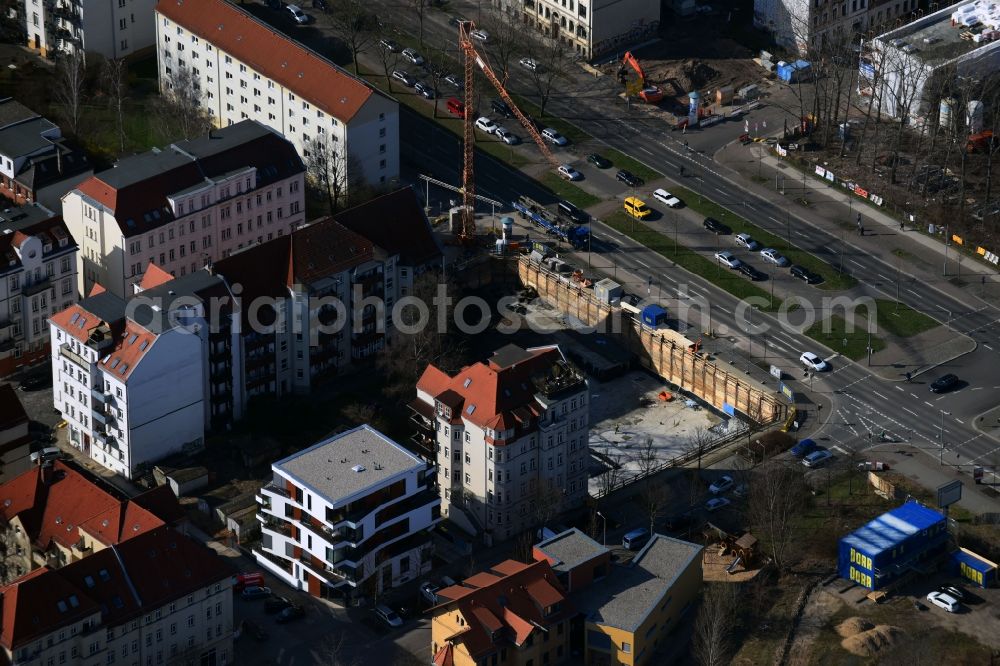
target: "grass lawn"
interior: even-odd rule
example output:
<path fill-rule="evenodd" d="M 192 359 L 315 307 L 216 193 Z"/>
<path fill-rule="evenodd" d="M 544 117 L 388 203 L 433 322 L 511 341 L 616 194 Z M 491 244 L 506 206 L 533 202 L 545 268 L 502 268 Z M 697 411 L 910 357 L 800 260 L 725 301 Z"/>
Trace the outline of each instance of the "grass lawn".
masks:
<path fill-rule="evenodd" d="M 540 182 L 560 198 L 570 202 L 579 208 L 584 209 L 594 205 L 600 202 L 600 198 L 585 191 L 573 184 L 567 181 L 554 172 L 547 172 L 540 178 Z"/>
<path fill-rule="evenodd" d="M 880 329 L 898 337 L 910 337 L 934 328 L 939 325 L 938 321 L 923 313 L 916 311 L 909 307 L 894 300 L 882 299 L 876 299 L 877 324 Z"/>
<path fill-rule="evenodd" d="M 841 316 L 833 315 L 814 324 L 805 331 L 806 335 L 829 348 L 853 360 L 864 359 L 867 355 L 868 334 L 862 317 L 861 322 L 855 322 L 852 332 L 846 332 L 846 321 Z M 875 335 L 871 335 L 871 344 L 873 352 L 880 351 L 886 347 L 885 341 Z"/>
<path fill-rule="evenodd" d="M 572 143 L 587 141 L 593 137 L 575 125 L 565 120 L 554 117 L 549 114 L 543 116 L 540 111 L 540 107 L 523 97 L 516 95 L 510 96 L 521 111 L 521 112 L 534 118 L 545 127 L 551 127 L 555 129 Z"/>
<path fill-rule="evenodd" d="M 760 309 L 764 311 L 777 311 L 782 301 L 776 297 L 771 303 L 769 293 L 748 280 L 727 269 L 720 270 L 716 263 L 680 244 L 675 245 L 674 240 L 650 228 L 642 222 L 632 219 L 623 211 L 618 211 L 600 220 L 605 224 L 673 261 L 680 267 L 700 276 L 738 298 L 745 298 L 753 296 L 763 299 Z"/>
<path fill-rule="evenodd" d="M 823 282 L 816 285 L 820 290 L 840 290 L 852 288 L 857 284 L 857 279 L 845 274 L 838 274 L 834 267 L 809 252 L 790 246 L 787 239 L 758 227 L 721 205 L 706 199 L 683 187 L 674 187 L 671 192 L 682 199 L 687 206 L 700 214 L 718 219 L 733 228 L 734 233 L 747 232 L 765 247 L 772 247 L 782 252 L 791 262 L 805 267 L 823 278 Z"/>
<path fill-rule="evenodd" d="M 663 174 L 653 169 L 615 149 L 605 149 L 598 152 L 612 161 L 614 169 L 625 169 L 638 176 L 648 183 L 649 182 L 663 178 Z"/>

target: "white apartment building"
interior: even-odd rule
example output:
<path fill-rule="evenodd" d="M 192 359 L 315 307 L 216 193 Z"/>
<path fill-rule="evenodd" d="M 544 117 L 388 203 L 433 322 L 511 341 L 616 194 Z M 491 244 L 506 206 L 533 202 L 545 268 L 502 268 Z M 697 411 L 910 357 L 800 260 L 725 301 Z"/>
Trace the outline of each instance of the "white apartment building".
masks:
<path fill-rule="evenodd" d="M 587 484 L 589 408 L 587 382 L 555 345 L 524 350 L 511 344 L 495 352 L 488 362 L 471 365 L 452 376 L 429 364 L 417 384 L 417 399 L 410 405 L 423 429 L 421 435 L 434 452 L 440 473 L 439 485 L 444 515 L 472 533 L 482 533 L 485 539 L 506 539 L 539 523 L 538 505 L 556 505 L 556 512 L 581 505 L 587 496 Z"/>
<path fill-rule="evenodd" d="M 18 369 L 46 358 L 49 353 L 49 334 L 46 320 L 49 315 L 67 307 L 77 300 L 77 245 L 63 221 L 51 211 L 38 204 L 8 208 L 0 212 L 0 291 L 0 376 L 10 375 Z"/>
<path fill-rule="evenodd" d="M 613 52 L 626 50 L 629 45 L 655 36 L 660 20 L 660 2 L 656 0 L 525 0 L 515 5 L 521 13 L 525 24 L 534 28 L 543 35 L 565 45 L 582 58 L 591 59 Z"/>
<path fill-rule="evenodd" d="M 316 444 L 300 452 L 272 464 L 273 480 L 258 494 L 258 518 L 262 525 L 261 549 L 254 552 L 259 563 L 287 583 L 321 598 L 378 594 L 430 572 L 432 549 L 427 530 L 440 520 L 440 501 L 434 489 L 434 468 L 386 436 L 365 424 Z"/>
<path fill-rule="evenodd" d="M 143 291 L 128 302 L 109 292 L 96 287 L 88 298 L 55 315 L 50 319 L 54 405 L 67 423 L 69 443 L 103 466 L 129 479 L 148 464 L 177 452 L 202 448 L 206 429 L 222 427 L 241 415 L 242 405 L 233 401 L 233 386 L 241 383 L 241 366 L 232 362 L 232 347 L 239 344 L 237 328 L 223 311 L 212 321 L 211 299 L 223 299 L 228 292 L 220 279 L 204 271 L 173 280 L 159 269 L 140 287 Z"/>
<path fill-rule="evenodd" d="M 251 120 L 210 132 L 206 137 L 175 143 L 169 147 L 120 160 L 115 167 L 89 177 L 63 197 L 63 217 L 68 228 L 81 245 L 78 257 L 80 293 L 86 294 L 96 284 L 125 299 L 139 283 L 147 266 L 153 264 L 174 276 L 183 276 L 238 250 L 288 233 L 305 221 L 304 186 L 305 167 L 290 143 L 267 127 Z"/>
<path fill-rule="evenodd" d="M 4 660 L 13 666 L 47 666 L 57 664 L 88 666 L 147 666 L 153 664 L 212 664 L 218 666 L 235 663 L 233 648 L 233 599 L 230 567 L 215 552 L 166 526 L 99 551 L 58 569 L 46 569 L 18 579 L 0 588 L 4 603 L 1 610 L 4 630 L 0 637 Z"/>
<path fill-rule="evenodd" d="M 201 103 L 221 128 L 250 118 L 273 128 L 292 142 L 303 157 L 308 159 L 311 145 L 320 142 L 336 159 L 338 174 L 347 174 L 348 184 L 360 179 L 374 186 L 398 181 L 400 169 L 398 103 L 355 76 L 245 12 L 237 4 L 219 0 L 163 0 L 156 5 L 156 39 L 161 93 L 168 94 L 174 85 L 191 85 L 201 96 Z"/>
<path fill-rule="evenodd" d="M 80 51 L 99 54 L 110 59 L 127 57 L 154 45 L 153 10 L 157 0 L 23 0 L 28 47 L 39 52 L 44 56 L 53 56 L 57 51 L 68 52 Z"/>

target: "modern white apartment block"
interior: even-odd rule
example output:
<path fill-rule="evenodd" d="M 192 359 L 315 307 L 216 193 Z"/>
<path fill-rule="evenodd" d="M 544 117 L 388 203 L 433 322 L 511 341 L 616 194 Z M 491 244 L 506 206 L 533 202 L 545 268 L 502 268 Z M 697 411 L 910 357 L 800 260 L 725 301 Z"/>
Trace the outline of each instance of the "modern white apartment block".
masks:
<path fill-rule="evenodd" d="M 440 520 L 440 501 L 434 488 L 435 468 L 370 426 L 363 425 L 327 439 L 272 465 L 273 481 L 260 490 L 258 516 L 262 526 L 261 549 L 255 552 L 258 563 L 289 584 L 322 598 L 378 594 L 430 572 L 432 549 L 427 530 Z"/>
<path fill-rule="evenodd" d="M 656 0 L 525 0 L 512 6 L 522 13 L 524 23 L 536 29 L 539 33 L 568 47 L 572 52 L 585 59 L 590 59 L 616 51 L 624 50 L 633 43 L 654 35 L 660 20 L 660 2 Z"/>
<path fill-rule="evenodd" d="M 154 45 L 153 9 L 157 0 L 23 0 L 28 47 L 46 56 L 52 56 L 59 52 L 71 53 L 75 51 L 99 54 L 112 60 L 130 56 Z"/>
<path fill-rule="evenodd" d="M 495 540 L 504 540 L 539 523 L 538 504 L 555 505 L 557 512 L 581 505 L 587 496 L 587 485 L 589 404 L 587 383 L 579 371 L 569 364 L 557 345 L 524 350 L 512 344 L 495 352 L 488 362 L 471 365 L 452 376 L 429 364 L 417 384 L 417 399 L 410 404 L 423 431 L 419 435 L 436 456 L 443 514 L 470 532 Z"/>
<path fill-rule="evenodd" d="M 245 120 L 198 138 L 120 160 L 116 166 L 86 179 L 63 197 L 63 217 L 70 231 L 79 243 L 79 290 L 86 295 L 96 283 L 121 298 L 127 298 L 142 279 L 146 266 L 153 264 L 174 276 L 183 276 L 244 247 L 287 234 L 305 221 L 304 186 L 305 167 L 291 143 L 263 124 Z"/>
<path fill-rule="evenodd" d="M 201 449 L 206 430 L 220 428 L 240 417 L 242 405 L 233 401 L 233 386 L 241 383 L 242 366 L 233 363 L 232 345 L 239 345 L 238 330 L 224 309 L 211 310 L 214 298 L 223 304 L 228 291 L 221 280 L 204 270 L 174 280 L 155 266 L 141 286 L 142 292 L 127 302 L 111 292 L 96 287 L 88 298 L 54 315 L 50 321 L 54 405 L 67 423 L 69 442 L 97 463 L 129 479 L 151 464 L 173 453 Z"/>
<path fill-rule="evenodd" d="M 163 0 L 156 5 L 156 39 L 161 93 L 169 94 L 176 85 L 197 93 L 217 126 L 223 127 L 251 118 L 275 129 L 293 143 L 301 156 L 308 159 L 311 145 L 322 144 L 329 155 L 335 155 L 336 174 L 347 174 L 347 184 L 360 180 L 376 186 L 398 180 L 400 169 L 398 103 L 355 76 L 250 15 L 236 4 L 221 0 Z"/>
<path fill-rule="evenodd" d="M 0 376 L 10 375 L 19 368 L 42 360 L 49 355 L 49 334 L 46 320 L 48 316 L 68 306 L 77 300 L 77 245 L 60 217 L 38 203 L 5 209 L 0 214 L 0 330 Z"/>

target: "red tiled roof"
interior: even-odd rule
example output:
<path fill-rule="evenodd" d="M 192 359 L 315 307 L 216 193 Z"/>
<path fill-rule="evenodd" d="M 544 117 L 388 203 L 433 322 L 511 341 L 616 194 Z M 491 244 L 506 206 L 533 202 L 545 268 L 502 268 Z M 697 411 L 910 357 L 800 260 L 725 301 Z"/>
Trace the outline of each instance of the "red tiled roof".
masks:
<path fill-rule="evenodd" d="M 340 68 L 285 36 L 280 32 L 252 18 L 250 14 L 223 0 L 161 0 L 156 6 L 156 11 L 233 57 L 280 84 L 342 122 L 348 123 L 374 92 L 370 87 Z"/>
<path fill-rule="evenodd" d="M 437 666 L 454 666 L 454 653 L 452 644 L 448 643 L 442 646 L 434 656 L 432 662 Z"/>
<path fill-rule="evenodd" d="M 185 513 L 178 500 L 169 486 L 165 484 L 149 490 L 130 499 L 132 503 L 145 509 L 164 522 L 170 524 L 176 523 L 185 519 Z"/>
<path fill-rule="evenodd" d="M 534 625 L 520 617 L 509 608 L 503 608 L 503 620 L 513 631 L 515 644 L 520 645 L 524 643 L 534 629 Z"/>
<path fill-rule="evenodd" d="M 480 572 L 464 580 L 462 585 L 478 588 L 485 587 L 494 583 L 500 580 L 500 578 L 487 572 Z"/>
<path fill-rule="evenodd" d="M 293 243 L 292 262 L 295 281 L 306 284 L 320 278 L 330 276 L 348 269 L 362 264 L 373 259 L 375 250 L 371 241 L 345 227 L 333 218 L 326 217 L 296 230 L 292 234 Z"/>
<path fill-rule="evenodd" d="M 126 321 L 123 335 L 117 336 L 115 346 L 100 362 L 106 372 L 125 382 L 139 362 L 156 342 L 157 336 L 130 319 Z"/>
<path fill-rule="evenodd" d="M 96 296 L 107 291 L 100 283 L 95 283 L 92 287 L 90 293 L 88 294 L 88 298 L 91 297 Z"/>
<path fill-rule="evenodd" d="M 472 608 L 471 612 L 485 629 L 491 633 L 497 631 L 503 627 L 503 623 L 487 608 L 481 606 L 479 607 Z"/>
<path fill-rule="evenodd" d="M 174 276 L 164 270 L 152 262 L 149 262 L 139 286 L 144 290 L 162 285 L 174 279 Z"/>
<path fill-rule="evenodd" d="M 42 567 L 0 588 L 2 623 L 0 630 L 0 642 L 9 650 L 14 650 L 59 626 L 78 621 L 100 611 L 98 604 L 85 595 L 75 586 L 52 570 Z"/>
<path fill-rule="evenodd" d="M 89 312 L 79 304 L 76 303 L 61 311 L 56 313 L 50 317 L 50 321 L 72 337 L 83 343 L 87 343 L 94 330 L 104 323 L 100 317 Z"/>
<path fill-rule="evenodd" d="M 424 391 L 433 397 L 442 393 L 449 385 L 451 381 L 451 376 L 432 365 L 428 365 L 417 382 L 417 389 Z"/>
<path fill-rule="evenodd" d="M 525 588 L 528 593 L 536 603 L 543 608 L 551 606 L 558 603 L 563 599 L 563 595 L 544 579 L 537 579 L 526 583 Z"/>
<path fill-rule="evenodd" d="M 401 264 L 408 266 L 419 267 L 437 263 L 442 254 L 417 195 L 411 187 L 405 187 L 336 214 L 335 218 L 345 226 L 369 240 L 392 255 L 399 255 Z"/>

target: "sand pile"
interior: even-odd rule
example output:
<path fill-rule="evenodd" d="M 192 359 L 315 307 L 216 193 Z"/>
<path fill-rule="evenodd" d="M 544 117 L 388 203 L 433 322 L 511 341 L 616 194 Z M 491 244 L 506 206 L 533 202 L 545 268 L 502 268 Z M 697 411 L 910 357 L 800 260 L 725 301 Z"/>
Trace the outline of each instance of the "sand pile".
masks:
<path fill-rule="evenodd" d="M 845 638 L 841 643 L 842 647 L 853 654 L 863 657 L 872 657 L 882 651 L 890 650 L 901 641 L 904 633 L 902 629 L 889 625 L 878 625 L 870 629 Z"/>
<path fill-rule="evenodd" d="M 844 621 L 836 627 L 837 634 L 844 638 L 850 637 L 865 631 L 872 629 L 875 625 L 866 619 L 859 617 L 851 617 Z"/>

